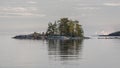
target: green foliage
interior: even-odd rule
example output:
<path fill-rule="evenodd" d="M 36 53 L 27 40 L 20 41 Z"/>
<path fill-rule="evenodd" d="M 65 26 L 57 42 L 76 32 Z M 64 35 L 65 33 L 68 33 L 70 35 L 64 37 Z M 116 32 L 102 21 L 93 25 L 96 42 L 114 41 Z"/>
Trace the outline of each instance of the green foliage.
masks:
<path fill-rule="evenodd" d="M 68 22 L 69 22 L 68 18 L 60 18 L 62 19 L 58 20 L 59 25 L 58 29 L 59 27 L 60 35 L 67 35 L 68 29 Z"/>
<path fill-rule="evenodd" d="M 48 25 L 48 29 L 46 33 L 48 35 L 52 35 L 52 36 L 56 35 L 65 36 L 78 37 L 83 37 L 84 35 L 83 36 L 83 31 L 82 27 L 79 23 L 79 21 L 75 20 L 77 21 L 70 20 L 67 18 L 62 18 L 56 22 L 55 20 L 54 24 L 50 23 Z"/>
<path fill-rule="evenodd" d="M 56 21 L 54 24 L 50 23 L 48 25 L 48 29 L 46 33 L 48 35 L 55 35 L 57 32 L 57 26 Z"/>

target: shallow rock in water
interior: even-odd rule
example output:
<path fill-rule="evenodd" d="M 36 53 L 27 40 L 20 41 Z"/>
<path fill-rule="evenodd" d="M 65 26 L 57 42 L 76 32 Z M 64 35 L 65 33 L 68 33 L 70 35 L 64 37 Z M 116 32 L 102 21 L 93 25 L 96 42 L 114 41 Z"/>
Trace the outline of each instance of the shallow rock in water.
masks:
<path fill-rule="evenodd" d="M 12 38 L 19 39 L 34 39 L 34 37 L 30 35 L 19 35 Z"/>

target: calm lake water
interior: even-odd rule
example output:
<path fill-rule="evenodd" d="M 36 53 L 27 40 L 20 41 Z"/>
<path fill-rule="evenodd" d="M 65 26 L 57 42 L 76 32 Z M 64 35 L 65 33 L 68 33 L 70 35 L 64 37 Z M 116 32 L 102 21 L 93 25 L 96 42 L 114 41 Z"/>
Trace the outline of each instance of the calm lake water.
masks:
<path fill-rule="evenodd" d="M 28 34 L 32 32 L 46 32 L 47 26 L 48 28 L 48 23 L 51 22 L 53 23 L 61 18 L 68 18 L 72 20 L 78 20 L 79 22 L 82 26 L 84 30 L 85 36 L 98 35 L 102 35 L 112 33 L 110 32 L 120 31 L 120 0 L 0 0 L 0 68 L 120 68 L 120 39 L 96 39 L 76 40 L 68 40 L 64 41 L 56 40 L 22 40 L 12 39 L 13 36 L 21 34 Z"/>
<path fill-rule="evenodd" d="M 99 39 L 73 40 L 59 41 L 61 40 L 20 40 L 12 39 L 11 37 L 15 35 L 0 35 L 0 68 L 119 68 L 120 66 L 120 39 Z"/>

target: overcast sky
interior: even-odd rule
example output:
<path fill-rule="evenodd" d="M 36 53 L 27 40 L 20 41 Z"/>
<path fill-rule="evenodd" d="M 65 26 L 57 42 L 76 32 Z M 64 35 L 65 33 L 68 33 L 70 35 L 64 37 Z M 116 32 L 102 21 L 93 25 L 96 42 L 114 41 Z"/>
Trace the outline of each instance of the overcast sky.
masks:
<path fill-rule="evenodd" d="M 15 31 L 13 32 L 22 31 L 43 31 L 47 28 L 47 24 L 49 21 L 53 21 L 60 19 L 58 18 L 67 17 L 74 20 L 79 20 L 81 24 L 82 24 L 86 34 L 92 35 L 96 33 L 102 33 L 116 31 L 120 29 L 119 26 L 120 28 L 120 0 L 0 0 L 0 32 L 6 32 Z"/>

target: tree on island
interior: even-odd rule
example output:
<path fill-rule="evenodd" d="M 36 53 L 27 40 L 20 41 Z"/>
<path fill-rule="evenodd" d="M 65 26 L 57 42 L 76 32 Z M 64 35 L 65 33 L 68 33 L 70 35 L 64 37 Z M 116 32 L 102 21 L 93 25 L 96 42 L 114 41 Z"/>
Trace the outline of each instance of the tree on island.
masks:
<path fill-rule="evenodd" d="M 48 25 L 48 28 L 46 34 L 48 36 L 61 36 L 74 37 L 84 37 L 84 33 L 82 27 L 83 26 L 79 24 L 79 21 L 75 20 L 76 21 L 70 20 L 67 18 L 61 18 L 60 20 L 56 21 L 53 23 L 50 22 Z"/>
<path fill-rule="evenodd" d="M 76 20 L 72 20 L 67 18 L 61 18 L 60 20 L 56 21 L 53 23 L 49 22 L 51 23 L 48 23 L 48 28 L 46 32 L 44 33 L 45 32 L 41 33 L 43 34 L 35 32 L 31 34 L 25 35 L 18 35 L 12 38 L 19 39 L 38 39 L 36 40 L 43 39 L 62 39 L 60 40 L 69 39 L 86 39 L 84 38 L 89 39 L 88 37 L 84 37 L 84 33 L 82 27 L 83 26 L 78 23 L 80 22 Z"/>

